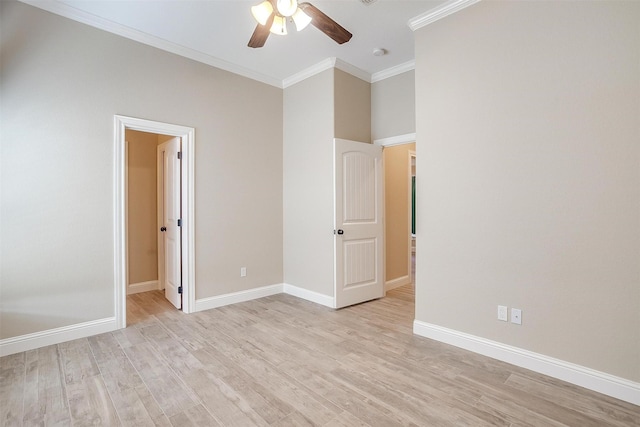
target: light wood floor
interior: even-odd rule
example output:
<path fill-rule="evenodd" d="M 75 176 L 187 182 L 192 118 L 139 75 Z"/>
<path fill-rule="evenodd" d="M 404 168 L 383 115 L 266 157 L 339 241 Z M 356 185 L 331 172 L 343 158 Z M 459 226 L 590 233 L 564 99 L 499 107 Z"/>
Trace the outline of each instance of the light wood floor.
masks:
<path fill-rule="evenodd" d="M 189 315 L 175 311 L 157 291 L 129 296 L 127 304 L 130 326 L 122 330 L 0 358 L 0 412 L 2 425 L 75 425 L 274 426 L 562 426 L 640 426 L 640 407 L 635 406 L 485 357 L 413 335 L 413 288 L 409 285 L 388 293 L 387 298 L 336 311 L 283 294 Z"/>

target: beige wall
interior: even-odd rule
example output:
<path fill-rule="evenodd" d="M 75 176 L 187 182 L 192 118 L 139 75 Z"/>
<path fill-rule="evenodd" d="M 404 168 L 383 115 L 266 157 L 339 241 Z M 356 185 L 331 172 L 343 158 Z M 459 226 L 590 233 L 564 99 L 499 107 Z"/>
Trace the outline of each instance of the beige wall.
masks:
<path fill-rule="evenodd" d="M 482 2 L 416 31 L 417 152 L 422 154 L 418 163 L 418 229 L 416 319 L 515 346 L 635 381 L 640 381 L 640 142 L 640 2 Z M 522 326 L 495 320 L 498 303 L 522 309 Z"/>
<path fill-rule="evenodd" d="M 415 121 L 415 72 L 412 70 L 371 84 L 371 135 L 373 140 L 414 133 L 416 128 Z"/>
<path fill-rule="evenodd" d="M 340 70 L 334 68 L 334 121 L 335 125 L 334 134 L 336 138 L 362 142 L 371 142 L 371 84 Z"/>
<path fill-rule="evenodd" d="M 128 223 L 128 285 L 158 280 L 157 203 L 157 150 L 159 135 L 150 133 L 126 130 L 125 134 L 128 150 Z"/>
<path fill-rule="evenodd" d="M 2 132 L 1 186 L 0 339 L 114 316 L 114 282 L 113 121 L 116 114 L 195 127 L 195 231 L 196 298 L 208 297 L 282 282 L 283 155 L 282 150 L 282 90 L 195 62 L 13 1 L 1 1 L 0 6 L 0 34 L 2 41 L 0 83 L 2 110 L 0 125 Z M 247 267 L 247 277 L 240 278 L 241 266 Z"/>
<path fill-rule="evenodd" d="M 409 283 L 411 279 L 409 241 L 411 233 L 411 227 L 409 217 L 411 198 L 409 177 L 411 171 L 409 153 L 415 150 L 415 143 L 387 147 L 383 149 L 385 194 L 385 250 L 386 282 L 407 278 L 398 285 Z"/>
<path fill-rule="evenodd" d="M 325 296 L 334 296 L 334 246 L 333 223 L 334 214 L 333 183 L 333 137 L 370 143 L 370 84 L 340 70 L 330 69 L 284 89 L 284 138 L 283 142 L 284 168 L 284 282 Z"/>
<path fill-rule="evenodd" d="M 334 70 L 328 70 L 289 87 L 284 90 L 284 259 L 285 283 L 328 296 L 333 296 L 333 148 L 334 110 Z"/>

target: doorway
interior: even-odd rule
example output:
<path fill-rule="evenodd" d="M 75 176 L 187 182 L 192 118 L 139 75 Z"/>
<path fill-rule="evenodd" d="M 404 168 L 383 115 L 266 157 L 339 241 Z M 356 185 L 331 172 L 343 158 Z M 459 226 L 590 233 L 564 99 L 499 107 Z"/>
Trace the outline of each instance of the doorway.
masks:
<path fill-rule="evenodd" d="M 412 200 L 413 186 L 413 176 L 415 176 L 415 142 L 402 143 L 384 146 L 383 155 L 384 159 L 385 193 L 385 290 L 390 291 L 397 288 L 412 284 L 414 280 L 415 260 L 414 244 L 415 240 L 412 228 L 414 221 Z"/>
<path fill-rule="evenodd" d="M 181 219 L 180 198 L 181 194 L 180 181 L 180 160 L 177 156 L 181 149 L 181 138 L 177 137 L 126 129 L 127 187 L 127 295 L 156 290 L 164 290 L 164 295 L 176 308 L 181 309 L 181 285 L 180 280 L 181 260 L 180 229 L 176 220 Z M 128 303 L 133 299 L 129 298 Z"/>
<path fill-rule="evenodd" d="M 127 210 L 128 180 L 126 131 L 130 130 L 179 137 L 182 142 L 181 154 L 182 164 L 180 172 L 180 189 L 182 196 L 179 203 L 181 212 L 180 225 L 181 230 L 180 243 L 182 248 L 180 281 L 182 286 L 182 310 L 186 313 L 193 312 L 195 307 L 194 275 L 195 271 L 194 258 L 194 161 L 194 129 L 189 127 L 122 116 L 115 116 L 114 120 L 115 130 L 115 138 L 114 151 L 115 157 L 114 180 L 114 200 L 115 204 L 114 227 L 115 232 L 114 239 L 115 248 L 114 253 L 114 277 L 115 281 L 114 292 L 116 325 L 120 328 L 126 328 L 126 302 L 129 268 L 127 242 L 128 237 Z"/>

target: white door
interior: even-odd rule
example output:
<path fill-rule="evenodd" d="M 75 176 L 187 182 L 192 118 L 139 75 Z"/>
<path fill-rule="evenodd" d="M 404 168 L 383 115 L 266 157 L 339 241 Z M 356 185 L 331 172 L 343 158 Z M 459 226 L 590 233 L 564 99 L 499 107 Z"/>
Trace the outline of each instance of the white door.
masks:
<path fill-rule="evenodd" d="M 165 297 L 178 309 L 182 308 L 181 289 L 181 228 L 179 224 L 181 217 L 181 162 L 179 156 L 181 141 L 180 137 L 175 137 L 158 147 L 159 154 L 162 158 L 162 174 L 161 185 L 162 207 L 160 227 L 163 244 L 162 244 L 164 255 L 160 261 L 162 265 L 159 279 L 165 290 Z"/>
<path fill-rule="evenodd" d="M 382 147 L 364 143 L 334 139 L 334 170 L 335 238 L 334 260 L 335 286 L 335 307 L 339 308 L 378 298 L 384 296 L 383 259 L 383 198 L 382 175 Z"/>

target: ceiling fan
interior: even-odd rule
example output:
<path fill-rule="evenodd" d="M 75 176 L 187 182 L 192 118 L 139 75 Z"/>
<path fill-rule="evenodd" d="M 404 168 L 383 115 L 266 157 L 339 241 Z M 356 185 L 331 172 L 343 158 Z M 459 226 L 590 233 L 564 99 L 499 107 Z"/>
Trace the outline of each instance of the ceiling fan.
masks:
<path fill-rule="evenodd" d="M 332 19 L 311 4 L 307 2 L 300 3 L 296 0 L 265 0 L 261 3 L 251 8 L 252 14 L 258 23 L 249 41 L 248 46 L 254 48 L 263 47 L 270 33 L 285 35 L 287 34 L 287 19 L 294 22 L 298 31 L 302 30 L 310 23 L 335 41 L 339 44 L 343 44 L 351 39 L 352 34 Z"/>

